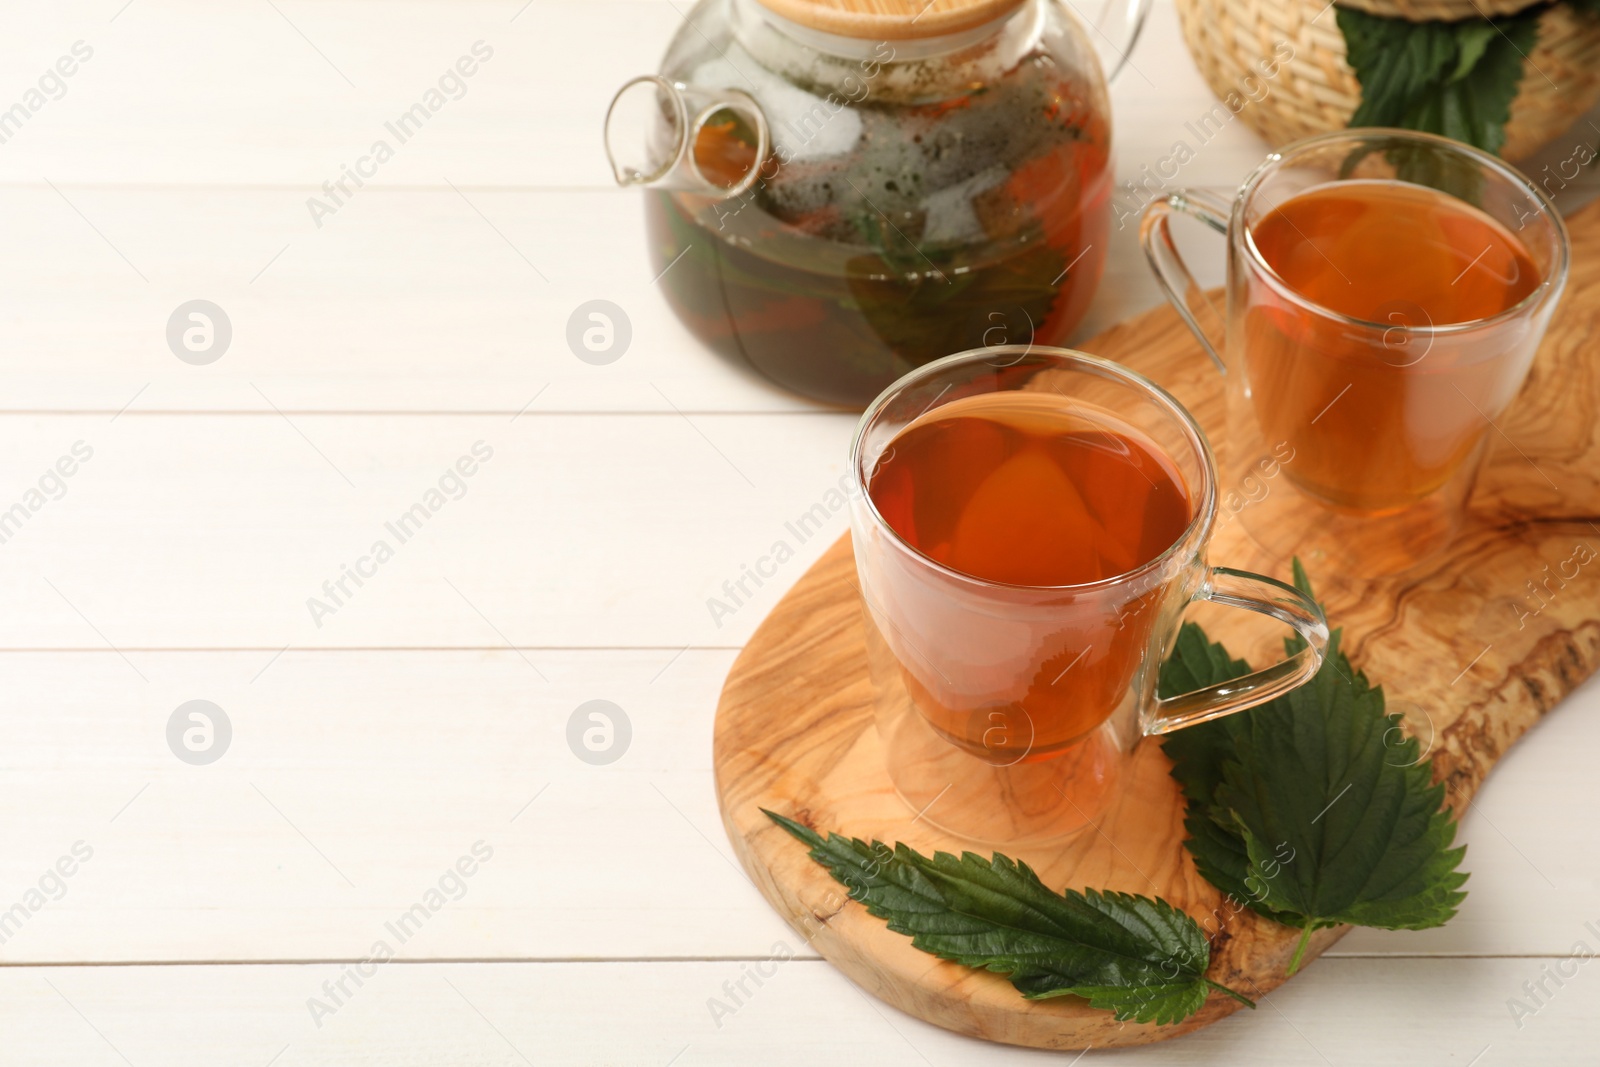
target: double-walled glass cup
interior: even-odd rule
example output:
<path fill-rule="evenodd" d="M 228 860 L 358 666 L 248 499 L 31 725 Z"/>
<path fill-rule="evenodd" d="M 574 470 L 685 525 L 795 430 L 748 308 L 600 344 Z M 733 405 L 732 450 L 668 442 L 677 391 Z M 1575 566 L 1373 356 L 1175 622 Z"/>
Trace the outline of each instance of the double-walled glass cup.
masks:
<path fill-rule="evenodd" d="M 1328 631 L 1318 605 L 1291 586 L 1259 575 L 1209 566 L 1205 556 L 1217 511 L 1217 475 L 1210 447 L 1191 415 L 1164 390 L 1121 365 L 1070 350 L 1003 345 L 945 357 L 903 377 L 879 397 L 862 417 L 851 449 L 853 542 L 865 616 L 879 730 L 894 786 L 920 817 L 954 834 L 989 843 L 1048 840 L 1083 828 L 1103 810 L 1137 741 L 1258 705 L 1308 681 L 1319 667 Z M 1191 518 L 1179 538 L 1154 558 L 1123 574 L 1087 584 L 1046 587 L 1005 584 L 951 569 L 917 550 L 883 518 L 870 493 L 875 469 L 903 431 L 955 401 L 1010 391 L 1034 392 L 1073 424 L 1103 430 L 1164 456 L 1186 485 Z M 1304 645 L 1287 659 L 1231 682 L 1158 700 L 1157 676 L 1186 606 L 1197 599 L 1248 609 L 1288 624 Z"/>
<path fill-rule="evenodd" d="M 1365 129 L 1336 132 L 1303 140 L 1270 155 L 1231 197 L 1201 190 L 1181 190 L 1147 206 L 1140 234 L 1150 263 L 1171 301 L 1226 377 L 1228 418 L 1223 460 L 1223 518 L 1238 516 L 1252 537 L 1279 559 L 1297 554 L 1320 568 L 1359 578 L 1407 571 L 1438 553 L 1454 537 L 1497 422 L 1519 391 L 1566 282 L 1570 252 L 1565 225 L 1546 196 L 1528 179 L 1494 156 L 1445 138 L 1401 130 Z M 1255 240 L 1255 230 L 1279 205 L 1298 194 L 1344 183 L 1417 185 L 1483 214 L 1521 242 L 1538 273 L 1535 287 L 1515 305 L 1490 317 L 1462 322 L 1433 322 L 1424 307 L 1398 299 L 1383 307 L 1380 322 L 1355 319 L 1318 304 L 1292 288 L 1267 262 Z M 1224 354 L 1216 353 L 1193 313 L 1203 297 L 1175 248 L 1168 227 L 1173 212 L 1188 214 L 1227 237 L 1227 307 Z M 1397 240 L 1385 253 L 1402 258 L 1418 253 Z"/>

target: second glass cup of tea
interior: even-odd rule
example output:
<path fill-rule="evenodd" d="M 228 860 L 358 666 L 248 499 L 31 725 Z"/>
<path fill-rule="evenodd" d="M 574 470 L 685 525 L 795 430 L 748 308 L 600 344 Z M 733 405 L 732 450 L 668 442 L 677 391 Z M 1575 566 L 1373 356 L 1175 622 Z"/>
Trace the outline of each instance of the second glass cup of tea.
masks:
<path fill-rule="evenodd" d="M 1206 555 L 1217 512 L 1217 476 L 1209 445 L 1191 415 L 1165 391 L 1122 365 L 1064 349 L 1003 345 L 945 357 L 903 377 L 878 398 L 863 416 L 851 449 L 853 542 L 865 615 L 879 730 L 894 786 L 923 820 L 966 838 L 997 844 L 1054 839 L 1092 824 L 1118 786 L 1139 737 L 1164 733 L 1260 704 L 1310 680 L 1320 665 L 1328 631 L 1319 607 L 1300 591 L 1270 578 L 1208 565 Z M 1286 623 L 1299 637 L 1289 658 L 1247 676 L 1187 694 L 1157 699 L 1157 676 L 1186 606 L 1198 599 L 1247 609 Z"/>
<path fill-rule="evenodd" d="M 1226 377 L 1228 420 L 1223 460 L 1224 516 L 1237 515 L 1250 535 L 1279 559 L 1293 555 L 1354 577 L 1372 577 L 1409 570 L 1447 546 L 1460 524 L 1476 475 L 1501 418 L 1521 387 L 1566 281 L 1570 251 L 1565 225 L 1542 190 L 1501 160 L 1471 147 L 1434 135 L 1387 129 L 1339 131 L 1297 142 L 1269 156 L 1230 198 L 1201 190 L 1181 190 L 1148 205 L 1140 232 L 1145 251 L 1168 296 Z M 1200 292 L 1174 247 L 1168 226 L 1173 211 L 1189 214 L 1227 237 L 1228 280 L 1224 353 L 1219 357 L 1193 314 Z"/>

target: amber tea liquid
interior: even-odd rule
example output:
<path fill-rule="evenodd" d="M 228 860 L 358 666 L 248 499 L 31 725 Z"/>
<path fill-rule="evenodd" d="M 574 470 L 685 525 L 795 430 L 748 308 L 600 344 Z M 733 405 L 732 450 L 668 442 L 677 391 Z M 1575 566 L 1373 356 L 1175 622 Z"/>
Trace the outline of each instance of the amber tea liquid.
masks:
<path fill-rule="evenodd" d="M 1272 271 L 1292 293 L 1333 312 L 1381 328 L 1360 330 L 1310 313 L 1292 298 L 1259 284 L 1250 294 L 1244 320 L 1244 355 L 1252 405 L 1268 446 L 1287 445 L 1294 458 L 1283 469 L 1301 489 L 1340 509 L 1369 514 L 1402 509 L 1430 495 L 1475 455 L 1489 428 L 1484 412 L 1502 411 L 1521 370 L 1507 365 L 1530 357 L 1524 346 L 1508 345 L 1504 352 L 1456 345 L 1448 335 L 1411 334 L 1405 327 L 1438 327 L 1490 318 L 1518 305 L 1541 284 L 1541 271 L 1521 240 L 1498 221 L 1462 200 L 1423 186 L 1400 182 L 1360 180 L 1315 187 L 1285 200 L 1251 226 L 1249 238 Z"/>
<path fill-rule="evenodd" d="M 1144 436 L 1101 408 L 1072 408 L 1054 393 L 1007 392 L 967 398 L 946 404 L 906 427 L 888 446 L 869 480 L 869 497 L 886 523 L 915 550 L 946 567 L 986 582 L 1035 587 L 1069 587 L 1118 577 L 1153 560 L 1180 539 L 1194 515 L 1190 489 L 1170 458 Z M 1148 649 L 1159 587 L 1123 604 L 1116 618 L 1107 618 L 1102 604 L 1075 612 L 1064 594 L 1061 623 L 1038 647 L 1006 650 L 986 662 L 942 663 L 933 670 L 907 668 L 902 672 L 919 711 L 940 734 L 961 747 L 1000 762 L 1048 757 L 1089 734 L 1117 709 Z M 930 647 L 958 647 L 979 635 L 922 634 Z M 962 694 L 985 694 L 981 705 L 965 699 Z"/>

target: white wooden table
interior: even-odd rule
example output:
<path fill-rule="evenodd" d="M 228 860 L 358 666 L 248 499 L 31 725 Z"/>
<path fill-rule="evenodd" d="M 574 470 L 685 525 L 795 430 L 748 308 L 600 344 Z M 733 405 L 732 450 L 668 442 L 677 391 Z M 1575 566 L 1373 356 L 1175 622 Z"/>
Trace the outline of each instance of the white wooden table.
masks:
<path fill-rule="evenodd" d="M 0 37 L 0 110 L 25 103 L 0 149 L 6 243 L 0 262 L 0 514 L 20 502 L 0 558 L 0 938 L 0 1062 L 11 1064 L 921 1064 L 1063 1062 L 1062 1058 L 971 1042 L 899 1014 L 847 984 L 771 911 L 729 858 L 709 774 L 712 712 L 723 675 L 761 616 L 844 527 L 841 515 L 734 616 L 715 624 L 705 604 L 842 473 L 851 417 L 817 411 L 721 364 L 683 331 L 651 285 L 637 198 L 610 188 L 598 131 L 612 87 L 653 66 L 680 19 L 681 0 L 87 0 L 46 5 L 9 0 Z M 1593 812 L 1600 686 L 1563 705 L 1496 772 L 1465 822 L 1471 897 L 1455 923 L 1427 934 L 1358 933 L 1263 1005 L 1178 1044 L 1116 1055 L 1118 1063 L 1593 1063 L 1600 966 L 1565 963 L 1579 941 L 1600 952 L 1600 834 Z M 1211 106 L 1164 3 L 1115 91 L 1122 173 L 1166 154 L 1183 121 Z M 318 226 L 306 204 L 480 40 L 493 50 L 456 98 Z M 601 367 L 577 360 L 564 342 L 568 316 L 591 298 L 625 308 L 634 336 L 623 358 Z M 165 341 L 168 316 L 193 298 L 217 303 L 233 326 L 229 349 L 208 366 L 180 362 Z M 1156 302 L 1129 230 L 1119 233 L 1090 331 Z M 568 719 L 588 700 L 614 701 L 632 727 L 622 758 L 590 766 L 568 747 Z M 168 720 L 192 699 L 222 708 L 232 737 L 215 763 L 191 766 L 168 746 Z M 1234 184 L 1264 149 L 1236 123 L 1185 168 L 1186 184 Z M 385 531 L 477 444 L 481 459 L 403 545 Z M 1518 1025 L 1507 1002 L 1554 967 L 1577 972 Z M 93 53 L 29 105 L 28 90 L 80 41 Z M 763 985 L 734 1000 L 729 984 L 776 954 Z M 322 586 L 358 563 L 368 575 L 332 604 Z M 392 559 L 360 563 L 379 537 L 397 546 Z M 380 941 L 396 959 L 367 965 Z"/>

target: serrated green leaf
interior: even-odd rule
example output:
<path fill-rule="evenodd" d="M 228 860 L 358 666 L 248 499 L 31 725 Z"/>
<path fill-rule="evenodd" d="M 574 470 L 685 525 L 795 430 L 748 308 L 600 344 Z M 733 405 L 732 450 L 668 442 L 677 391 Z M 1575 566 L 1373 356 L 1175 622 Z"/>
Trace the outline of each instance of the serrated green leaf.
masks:
<path fill-rule="evenodd" d="M 1361 86 L 1361 102 L 1349 122 L 1350 127 L 1387 126 L 1438 133 L 1497 154 L 1504 143 L 1504 128 L 1521 82 L 1525 57 L 1534 47 L 1543 6 L 1500 19 L 1471 18 L 1455 22 L 1419 21 L 1382 17 L 1346 7 L 1337 8 L 1337 21 L 1345 39 L 1348 62 Z M 1437 175 L 1438 160 L 1403 153 L 1395 161 L 1403 178 L 1455 192 L 1463 176 L 1453 173 Z"/>
<path fill-rule="evenodd" d="M 1465 895 L 1457 891 L 1467 876 L 1456 871 L 1465 849 L 1452 847 L 1455 823 L 1442 808 L 1443 787 L 1431 783 L 1431 768 L 1414 762 L 1419 755 L 1414 738 L 1395 744 L 1402 720 L 1384 712 L 1383 698 L 1343 656 L 1336 639 L 1330 642 L 1327 666 L 1308 684 L 1250 717 L 1237 761 L 1228 762 L 1214 803 L 1234 815 L 1253 860 L 1273 842 L 1288 841 L 1296 854 L 1277 877 L 1266 878 L 1263 905 L 1322 923 L 1343 922 L 1387 928 L 1427 928 L 1448 921 Z"/>
<path fill-rule="evenodd" d="M 1468 20 L 1460 24 L 1456 32 L 1457 60 L 1449 81 L 1459 81 L 1468 75 L 1483 56 L 1491 43 L 1497 36 L 1497 29 L 1488 19 L 1481 20 Z"/>
<path fill-rule="evenodd" d="M 1052 892 L 1027 865 L 996 853 L 989 861 L 974 853 L 921 855 L 902 843 L 893 848 L 832 833 L 826 836 L 767 810 L 767 816 L 809 847 L 811 855 L 892 931 L 912 937 L 914 947 L 947 960 L 1005 975 L 1024 996 L 1035 999 L 1074 994 L 1126 1021 L 1163 1024 L 1179 1021 L 1198 1011 L 1213 988 L 1250 1004 L 1249 1000 L 1204 978 L 1210 949 L 1199 926 L 1185 913 L 1162 900 L 1115 892 Z"/>
<path fill-rule="evenodd" d="M 1208 803 L 1222 779 L 1222 764 L 1234 748 L 1233 730 L 1241 728 L 1236 716 L 1229 716 L 1174 732 L 1164 739 L 1163 750 L 1175 765 L 1174 775 L 1183 787 L 1186 797 L 1192 801 Z M 1163 697 L 1170 697 L 1242 676 L 1251 671 L 1247 663 L 1232 658 L 1220 644 L 1209 641 L 1201 627 L 1193 623 L 1183 623 L 1168 659 L 1161 664 L 1158 674 L 1158 692 Z"/>
<path fill-rule="evenodd" d="M 1385 713 L 1383 693 L 1343 655 L 1338 630 L 1331 636 L 1322 667 L 1311 682 L 1266 705 L 1173 734 L 1164 744 L 1189 801 L 1186 844 L 1204 878 L 1269 918 L 1308 930 L 1346 923 L 1393 929 L 1438 926 L 1453 916 L 1466 894 L 1459 889 L 1468 877 L 1457 869 L 1465 850 L 1453 845 L 1456 825 L 1415 739 L 1404 735 L 1400 716 Z M 1174 655 L 1183 665 L 1161 675 L 1163 696 L 1183 690 L 1166 688 L 1179 679 L 1190 688 L 1236 677 L 1243 666 L 1196 628 L 1181 639 Z M 1311 596 L 1310 582 L 1296 560 L 1295 584 Z M 1291 654 L 1303 644 L 1294 637 L 1285 644 Z M 1209 732 L 1199 740 L 1184 736 L 1199 731 Z"/>
<path fill-rule="evenodd" d="M 1294 926 L 1298 923 L 1262 904 L 1250 883 L 1256 876 L 1246 844 L 1231 814 L 1211 803 L 1218 787 L 1222 784 L 1225 766 L 1234 756 L 1240 737 L 1246 729 L 1246 712 L 1202 723 L 1165 736 L 1162 749 L 1173 763 L 1172 774 L 1182 787 L 1188 802 L 1185 814 L 1186 844 L 1202 877 L 1241 904 L 1247 904 L 1269 918 Z M 1200 625 L 1185 623 L 1158 676 L 1158 693 L 1166 698 L 1250 673 L 1249 664 L 1232 658 L 1223 646 L 1208 639 Z"/>

